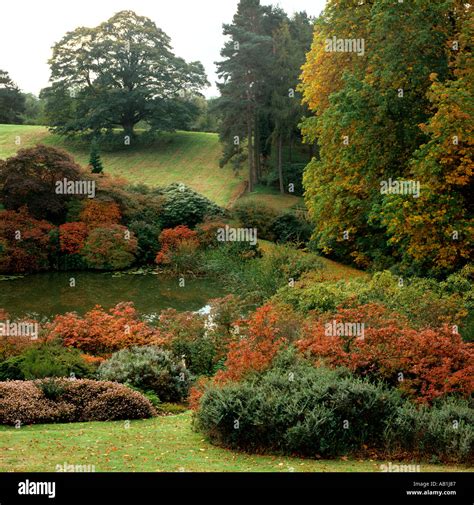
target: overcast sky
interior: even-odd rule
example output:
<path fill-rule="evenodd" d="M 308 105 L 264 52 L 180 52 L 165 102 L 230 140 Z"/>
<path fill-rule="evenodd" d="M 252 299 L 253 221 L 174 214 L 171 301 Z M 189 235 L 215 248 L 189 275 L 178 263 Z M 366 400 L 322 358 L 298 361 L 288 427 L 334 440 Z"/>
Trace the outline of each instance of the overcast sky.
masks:
<path fill-rule="evenodd" d="M 40 90 L 48 84 L 49 72 L 47 61 L 50 57 L 53 44 L 61 39 L 65 33 L 79 26 L 93 27 L 106 20 L 120 10 L 134 10 L 137 14 L 149 17 L 171 37 L 175 54 L 189 61 L 199 60 L 203 63 L 212 86 L 204 92 L 208 96 L 216 96 L 217 92 L 214 83 L 216 79 L 214 62 L 220 59 L 219 52 L 223 44 L 222 24 L 231 22 L 239 0 L 36 0 L 6 0 L 0 4 L 0 69 L 8 71 L 11 77 L 23 91 L 38 94 Z M 310 15 L 317 16 L 324 7 L 325 0 L 262 0 L 262 4 L 277 4 L 289 14 L 304 10 Z"/>

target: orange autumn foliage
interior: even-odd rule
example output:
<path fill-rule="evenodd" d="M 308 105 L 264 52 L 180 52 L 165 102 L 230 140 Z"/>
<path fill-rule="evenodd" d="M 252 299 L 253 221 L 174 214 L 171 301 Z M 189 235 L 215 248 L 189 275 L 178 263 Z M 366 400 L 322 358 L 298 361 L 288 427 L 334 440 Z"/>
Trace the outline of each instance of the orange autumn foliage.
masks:
<path fill-rule="evenodd" d="M 172 228 L 164 229 L 160 234 L 159 240 L 161 245 L 161 249 L 158 253 L 155 260 L 157 264 L 169 264 L 171 252 L 176 250 L 184 243 L 191 244 L 197 248 L 199 244 L 197 237 L 197 233 L 184 225 L 182 225 Z"/>
<path fill-rule="evenodd" d="M 83 247 L 88 234 L 87 225 L 82 222 L 71 222 L 60 225 L 59 230 L 59 238 L 61 251 L 70 254 L 75 254 L 80 252 Z"/>
<path fill-rule="evenodd" d="M 83 210 L 80 215 L 80 221 L 86 224 L 90 228 L 113 224 L 119 224 L 121 219 L 121 213 L 118 205 L 114 202 L 101 201 L 89 199 L 84 204 Z"/>
<path fill-rule="evenodd" d="M 269 366 L 280 348 L 288 340 L 281 334 L 280 325 L 281 322 L 278 313 L 272 305 L 266 304 L 255 311 L 248 320 L 236 324 L 240 329 L 241 339 L 230 343 L 229 350 L 225 364 L 225 369 L 218 372 L 215 377 L 216 382 L 223 383 L 229 381 L 236 381 L 240 379 L 250 372 L 263 370 Z"/>
<path fill-rule="evenodd" d="M 82 317 L 74 313 L 68 313 L 64 315 L 58 315 L 46 328 L 48 339 L 59 338 L 66 347 L 70 346 L 79 349 L 87 354 L 106 356 L 121 349 L 133 346 L 156 344 L 160 340 L 157 331 L 139 318 L 138 314 L 132 303 L 119 303 L 108 311 L 104 310 L 101 306 L 97 306 Z"/>
<path fill-rule="evenodd" d="M 470 395 L 474 388 L 474 344 L 463 342 L 459 334 L 446 325 L 440 328 L 411 329 L 400 315 L 388 313 L 381 305 L 368 304 L 349 309 L 341 309 L 332 316 L 326 316 L 308 324 L 304 332 L 305 336 L 297 342 L 297 347 L 303 352 L 310 355 L 317 361 L 323 360 L 332 366 L 345 366 L 358 375 L 381 379 L 394 386 L 416 401 L 426 403 L 448 394 L 459 394 L 466 397 Z M 333 319 L 337 323 L 364 323 L 363 339 L 355 335 L 333 335 L 326 325 L 332 323 Z"/>

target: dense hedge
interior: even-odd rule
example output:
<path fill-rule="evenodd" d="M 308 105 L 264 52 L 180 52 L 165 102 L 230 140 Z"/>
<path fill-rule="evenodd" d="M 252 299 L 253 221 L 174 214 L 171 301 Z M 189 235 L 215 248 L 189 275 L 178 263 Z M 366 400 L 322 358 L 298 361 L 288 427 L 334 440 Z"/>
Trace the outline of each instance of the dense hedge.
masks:
<path fill-rule="evenodd" d="M 61 379 L 47 379 L 32 381 L 14 381 L 0 382 L 0 424 L 31 424 L 61 422 L 101 421 L 139 419 L 153 417 L 156 413 L 151 403 L 143 395 L 120 384 L 109 382 L 84 379 L 75 380 Z"/>
<path fill-rule="evenodd" d="M 319 456 L 330 458 L 345 454 L 356 454 L 368 449 L 377 450 L 381 455 L 398 454 L 402 451 L 427 457 L 435 456 L 441 460 L 468 461 L 472 456 L 474 436 L 471 411 L 461 402 L 420 409 L 402 399 L 395 390 L 354 377 L 347 371 L 318 368 L 298 358 L 291 349 L 281 353 L 267 371 L 247 376 L 243 381 L 207 386 L 194 417 L 194 426 L 209 437 L 211 441 L 229 448 L 253 451 L 269 451 L 314 457 Z M 455 429 L 452 423 L 455 417 L 459 422 Z"/>

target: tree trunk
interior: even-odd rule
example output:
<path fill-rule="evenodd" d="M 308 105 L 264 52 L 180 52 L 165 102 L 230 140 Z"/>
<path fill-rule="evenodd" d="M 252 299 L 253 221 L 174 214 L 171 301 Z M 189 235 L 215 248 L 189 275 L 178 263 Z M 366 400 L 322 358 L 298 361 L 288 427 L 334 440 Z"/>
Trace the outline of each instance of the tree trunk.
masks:
<path fill-rule="evenodd" d="M 258 115 L 259 114 L 255 113 L 254 120 L 254 168 L 255 166 L 254 175 L 254 183 L 257 184 L 260 180 L 260 137 L 258 119 Z"/>
<path fill-rule="evenodd" d="M 284 194 L 283 172 L 282 165 L 282 135 L 280 132 L 278 139 L 278 174 L 279 178 L 280 194 Z"/>
<path fill-rule="evenodd" d="M 248 134 L 247 132 L 248 140 L 248 157 L 249 179 L 249 192 L 253 192 L 254 188 L 254 165 L 252 143 L 252 124 L 250 119 L 247 126 Z"/>
<path fill-rule="evenodd" d="M 289 142 L 289 162 L 291 165 L 292 161 L 292 154 L 293 138 L 292 131 L 290 131 Z"/>
<path fill-rule="evenodd" d="M 134 132 L 134 128 L 135 124 L 131 122 L 125 122 L 127 123 L 123 123 L 122 125 L 124 132 L 124 136 L 129 138 L 127 139 L 131 140 L 134 136 L 135 134 Z"/>

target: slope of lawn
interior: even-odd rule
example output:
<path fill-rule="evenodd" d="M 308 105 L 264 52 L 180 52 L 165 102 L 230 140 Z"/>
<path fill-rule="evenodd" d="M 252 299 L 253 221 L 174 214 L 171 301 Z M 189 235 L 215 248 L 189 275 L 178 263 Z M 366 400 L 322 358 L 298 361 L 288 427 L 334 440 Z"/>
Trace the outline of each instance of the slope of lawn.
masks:
<path fill-rule="evenodd" d="M 303 459 L 287 457 L 252 455 L 226 450 L 213 446 L 191 428 L 191 413 L 187 413 L 171 416 L 163 416 L 148 420 L 130 422 L 129 428 L 125 422 L 100 422 L 25 426 L 18 429 L 11 427 L 0 427 L 0 471 L 32 471 L 55 472 L 57 464 L 82 465 L 94 465 L 97 472 L 117 471 L 208 472 L 228 471 L 247 472 L 314 472 L 339 471 L 343 472 L 366 471 L 379 471 L 383 461 L 342 459 L 332 461 Z M 467 471 L 465 467 L 421 464 L 421 471 Z"/>
<path fill-rule="evenodd" d="M 142 183 L 154 186 L 161 186 L 176 182 L 182 182 L 222 206 L 226 206 L 240 190 L 243 182 L 243 175 L 235 176 L 231 168 L 219 168 L 221 152 L 218 135 L 213 133 L 191 132 L 178 131 L 174 133 L 163 133 L 152 146 L 136 148 L 132 145 L 128 148 L 114 152 L 103 152 L 101 155 L 105 171 L 110 174 L 123 177 L 134 183 Z M 0 125 L 0 159 L 4 159 L 15 154 L 19 148 L 33 146 L 38 143 L 65 149 L 70 152 L 81 165 L 87 165 L 89 157 L 88 144 L 64 139 L 49 133 L 46 127 L 22 125 Z"/>

